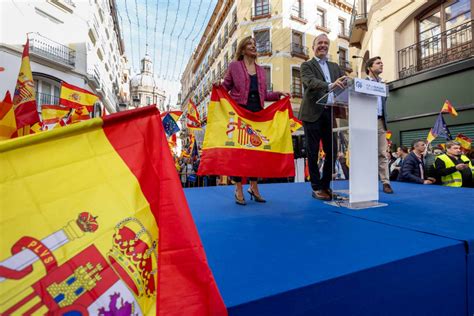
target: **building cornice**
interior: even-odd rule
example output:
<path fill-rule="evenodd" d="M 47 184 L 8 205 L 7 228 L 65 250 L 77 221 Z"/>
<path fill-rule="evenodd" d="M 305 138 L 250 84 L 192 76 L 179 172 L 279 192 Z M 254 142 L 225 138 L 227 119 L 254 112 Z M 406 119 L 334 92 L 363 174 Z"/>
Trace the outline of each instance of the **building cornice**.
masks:
<path fill-rule="evenodd" d="M 353 9 L 351 3 L 350 5 L 347 1 L 341 0 L 329 0 L 328 2 L 343 11 L 347 13 L 352 14 Z"/>

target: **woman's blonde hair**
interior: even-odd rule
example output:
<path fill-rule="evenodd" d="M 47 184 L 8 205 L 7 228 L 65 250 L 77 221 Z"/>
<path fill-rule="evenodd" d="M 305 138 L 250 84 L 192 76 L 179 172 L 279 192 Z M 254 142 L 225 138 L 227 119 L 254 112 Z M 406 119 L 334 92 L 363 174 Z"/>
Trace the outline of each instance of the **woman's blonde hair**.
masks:
<path fill-rule="evenodd" d="M 243 54 L 245 47 L 248 43 L 248 42 L 252 40 L 255 41 L 255 40 L 252 36 L 248 36 L 244 38 L 239 42 L 239 43 L 236 51 L 234 56 L 234 60 L 238 61 L 243 60 L 244 55 Z"/>

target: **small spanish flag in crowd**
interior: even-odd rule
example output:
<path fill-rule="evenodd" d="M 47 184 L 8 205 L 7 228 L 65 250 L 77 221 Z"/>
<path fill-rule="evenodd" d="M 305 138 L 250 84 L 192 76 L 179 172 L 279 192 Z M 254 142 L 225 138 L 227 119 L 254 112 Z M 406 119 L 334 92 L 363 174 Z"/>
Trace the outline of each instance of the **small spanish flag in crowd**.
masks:
<path fill-rule="evenodd" d="M 198 174 L 203 175 L 223 175 L 272 178 L 279 177 L 290 177 L 295 175 L 293 148 L 290 125 L 294 117 L 289 98 L 282 99 L 257 113 L 251 112 L 237 105 L 224 89 L 217 87 L 213 87 L 208 114 L 208 121 L 205 134 L 201 159 Z"/>
<path fill-rule="evenodd" d="M 390 140 L 392 136 L 392 132 L 389 130 L 387 130 L 386 133 L 386 139 L 389 140 Z"/>
<path fill-rule="evenodd" d="M 135 110 L 113 114 L 104 118 L 97 118 L 44 133 L 14 139 L 0 143 L 0 186 L 2 190 L 0 197 L 0 315 L 7 315 L 227 315 L 226 309 L 208 265 L 204 250 L 188 207 L 164 133 L 159 112 L 155 107 L 146 107 Z"/>
<path fill-rule="evenodd" d="M 60 104 L 67 107 L 73 108 L 77 108 L 86 107 L 88 112 L 93 112 L 94 105 L 98 100 L 98 96 L 86 90 L 73 85 L 67 83 L 63 81 L 61 86 L 60 99 Z"/>
<path fill-rule="evenodd" d="M 39 115 L 37 111 L 35 88 L 30 64 L 29 51 L 29 41 L 28 38 L 24 47 L 20 69 L 17 81 L 13 98 L 13 102 L 16 120 L 17 129 L 19 129 L 18 134 L 20 136 L 29 134 L 29 126 L 30 126 L 39 121 Z M 26 130 L 20 130 L 25 126 Z"/>
<path fill-rule="evenodd" d="M 449 100 L 446 100 L 441 110 L 441 113 L 448 113 L 455 117 L 459 115 L 458 114 L 454 107 L 452 105 Z"/>
<path fill-rule="evenodd" d="M 16 123 L 14 111 L 10 93 L 11 92 L 7 91 L 4 100 L 0 104 L 0 140 L 9 139 L 15 133 L 16 129 Z"/>
<path fill-rule="evenodd" d="M 70 111 L 70 108 L 65 107 L 56 105 L 43 105 L 42 108 L 41 117 L 42 115 L 42 121 L 44 125 L 53 124 L 57 124 L 57 123 L 68 115 Z"/>
<path fill-rule="evenodd" d="M 199 114 L 196 105 L 190 100 L 188 104 L 188 107 L 186 117 L 186 124 L 188 128 L 189 129 L 193 130 L 197 129 L 201 129 L 201 122 L 200 124 Z"/>
<path fill-rule="evenodd" d="M 455 141 L 459 143 L 464 152 L 468 152 L 471 149 L 472 139 L 460 133 L 456 136 Z"/>

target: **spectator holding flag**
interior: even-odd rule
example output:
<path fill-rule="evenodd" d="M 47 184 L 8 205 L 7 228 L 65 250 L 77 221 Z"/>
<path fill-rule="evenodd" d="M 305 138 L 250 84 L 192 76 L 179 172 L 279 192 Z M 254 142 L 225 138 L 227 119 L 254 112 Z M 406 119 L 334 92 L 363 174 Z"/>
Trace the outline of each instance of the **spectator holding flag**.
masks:
<path fill-rule="evenodd" d="M 277 92 L 267 92 L 266 78 L 264 69 L 256 64 L 257 52 L 255 39 L 249 36 L 241 40 L 235 54 L 235 60 L 230 63 L 222 85 L 226 91 L 229 91 L 230 96 L 242 107 L 251 112 L 258 112 L 264 109 L 264 101 L 277 101 L 283 96 L 289 96 L 289 93 Z M 263 203 L 267 201 L 260 194 L 257 183 L 257 178 L 249 178 L 250 184 L 248 191 L 251 197 L 257 202 Z M 235 196 L 236 203 L 240 205 L 246 205 L 245 199 L 243 194 L 242 177 L 232 177 L 236 185 Z"/>
<path fill-rule="evenodd" d="M 446 153 L 438 156 L 437 157 L 434 164 L 435 170 L 437 174 L 441 179 L 441 183 L 443 186 L 458 187 L 473 187 L 474 171 L 474 167 L 470 159 L 461 152 L 461 147 L 459 143 L 454 141 L 448 141 L 446 144 Z"/>

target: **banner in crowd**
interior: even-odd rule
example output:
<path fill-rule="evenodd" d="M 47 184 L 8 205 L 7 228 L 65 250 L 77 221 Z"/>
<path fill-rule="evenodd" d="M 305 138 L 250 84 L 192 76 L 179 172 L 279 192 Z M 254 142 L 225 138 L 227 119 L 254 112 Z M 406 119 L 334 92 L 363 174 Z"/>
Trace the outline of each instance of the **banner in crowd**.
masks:
<path fill-rule="evenodd" d="M 28 38 L 24 47 L 20 69 L 17 81 L 13 98 L 14 111 L 15 113 L 17 129 L 21 129 L 25 126 L 29 126 L 39 121 L 39 116 L 37 111 L 36 102 L 35 85 L 33 79 L 30 63 L 29 52 L 29 41 Z M 21 130 L 17 132 L 20 136 L 28 133 Z"/>
<path fill-rule="evenodd" d="M 167 144 L 158 110 L 153 106 L 90 120 L 51 131 L 0 143 L 0 184 L 2 191 L 0 198 L 0 302 L 0 314 L 102 315 L 227 315 L 226 310 L 206 260 L 205 253 L 192 218 Z"/>
<path fill-rule="evenodd" d="M 257 113 L 251 112 L 241 107 L 235 103 L 224 89 L 217 87 L 213 87 L 208 113 L 208 118 L 203 145 L 203 149 L 198 174 L 203 175 L 223 175 L 272 178 L 273 177 L 289 177 L 295 174 L 292 139 L 290 126 L 302 125 L 293 115 L 289 98 L 282 99 Z"/>

